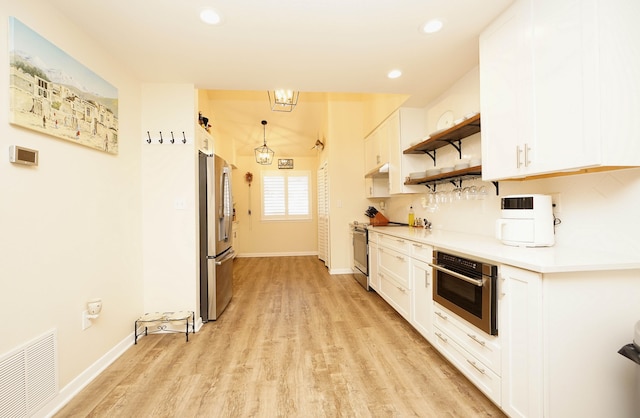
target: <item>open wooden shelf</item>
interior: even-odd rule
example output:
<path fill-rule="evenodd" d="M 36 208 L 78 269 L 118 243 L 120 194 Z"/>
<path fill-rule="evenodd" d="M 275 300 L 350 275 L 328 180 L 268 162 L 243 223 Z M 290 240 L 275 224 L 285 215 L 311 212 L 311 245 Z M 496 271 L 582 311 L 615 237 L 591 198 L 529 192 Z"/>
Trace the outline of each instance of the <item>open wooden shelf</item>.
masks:
<path fill-rule="evenodd" d="M 482 172 L 482 166 L 473 166 L 475 167 L 470 167 L 445 173 L 441 173 L 436 175 L 422 178 L 412 179 L 403 183 L 406 185 L 412 185 L 427 184 L 436 183 L 434 184 L 458 180 L 462 180 L 470 178 L 475 178 L 481 176 Z"/>
<path fill-rule="evenodd" d="M 430 152 L 447 145 L 453 145 L 457 142 L 473 134 L 480 132 L 481 128 L 480 114 L 479 113 L 443 131 L 436 133 L 429 138 L 403 151 L 404 154 L 422 154 Z"/>

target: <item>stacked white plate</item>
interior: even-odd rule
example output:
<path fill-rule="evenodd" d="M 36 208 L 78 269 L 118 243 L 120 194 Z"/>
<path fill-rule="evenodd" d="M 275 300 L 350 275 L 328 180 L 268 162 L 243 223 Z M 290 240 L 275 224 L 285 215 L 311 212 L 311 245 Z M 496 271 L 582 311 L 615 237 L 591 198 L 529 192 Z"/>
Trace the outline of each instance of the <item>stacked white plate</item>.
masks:
<path fill-rule="evenodd" d="M 412 180 L 426 177 L 427 175 L 425 171 L 421 171 L 423 172 L 414 172 L 409 174 L 409 178 Z"/>
<path fill-rule="evenodd" d="M 434 168 L 432 169 L 428 169 L 426 172 L 426 176 L 429 177 L 434 176 L 440 174 L 441 170 L 440 168 Z"/>
<path fill-rule="evenodd" d="M 454 171 L 454 168 L 452 167 L 445 167 L 441 169 L 441 173 L 446 173 Z"/>
<path fill-rule="evenodd" d="M 460 163 L 455 165 L 453 169 L 455 170 L 455 171 L 464 169 L 469 167 L 469 163 L 467 162 L 465 163 Z"/>
<path fill-rule="evenodd" d="M 482 160 L 479 158 L 475 159 L 470 159 L 470 166 L 474 167 L 479 166 L 482 164 Z"/>

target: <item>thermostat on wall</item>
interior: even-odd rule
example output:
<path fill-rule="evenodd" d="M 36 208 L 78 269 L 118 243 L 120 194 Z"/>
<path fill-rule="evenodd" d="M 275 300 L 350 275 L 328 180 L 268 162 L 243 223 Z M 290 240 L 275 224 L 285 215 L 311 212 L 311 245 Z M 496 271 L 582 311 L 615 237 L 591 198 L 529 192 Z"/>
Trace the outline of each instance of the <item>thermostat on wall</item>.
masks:
<path fill-rule="evenodd" d="M 38 155 L 39 151 L 13 145 L 10 145 L 10 162 L 13 163 L 27 165 L 38 165 Z"/>

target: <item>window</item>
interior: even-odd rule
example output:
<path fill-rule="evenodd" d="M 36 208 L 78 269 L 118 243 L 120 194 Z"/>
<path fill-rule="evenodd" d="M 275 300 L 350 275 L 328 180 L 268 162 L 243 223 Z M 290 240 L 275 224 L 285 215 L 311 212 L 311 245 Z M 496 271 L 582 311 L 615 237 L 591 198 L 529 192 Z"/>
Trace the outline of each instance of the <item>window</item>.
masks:
<path fill-rule="evenodd" d="M 285 171 L 266 171 L 262 172 L 262 220 L 304 220 L 311 219 L 310 184 L 311 176 L 309 171 L 298 171 L 289 170 Z"/>

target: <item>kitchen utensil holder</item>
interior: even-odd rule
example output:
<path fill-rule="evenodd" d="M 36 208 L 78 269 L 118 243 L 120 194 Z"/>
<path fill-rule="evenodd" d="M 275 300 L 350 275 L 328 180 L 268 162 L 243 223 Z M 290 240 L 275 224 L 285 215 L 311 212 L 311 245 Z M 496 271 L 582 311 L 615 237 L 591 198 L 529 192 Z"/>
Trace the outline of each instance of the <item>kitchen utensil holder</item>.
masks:
<path fill-rule="evenodd" d="M 374 226 L 381 226 L 388 225 L 389 221 L 386 217 L 379 212 L 377 212 L 373 218 L 370 218 L 370 224 Z"/>

